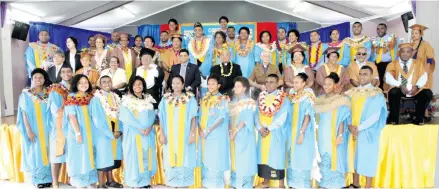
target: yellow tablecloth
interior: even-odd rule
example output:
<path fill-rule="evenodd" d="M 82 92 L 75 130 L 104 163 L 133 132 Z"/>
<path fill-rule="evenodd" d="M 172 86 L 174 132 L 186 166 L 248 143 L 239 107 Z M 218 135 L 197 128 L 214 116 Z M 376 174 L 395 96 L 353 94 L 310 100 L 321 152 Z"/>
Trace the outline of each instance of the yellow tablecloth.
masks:
<path fill-rule="evenodd" d="M 412 125 L 403 125 L 399 126 L 386 126 L 383 131 L 380 140 L 379 167 L 373 185 L 374 187 L 387 188 L 417 188 L 434 187 L 434 181 L 438 133 L 438 125 L 426 125 L 421 127 Z M 1 125 L 0 130 L 0 179 L 7 179 L 16 182 L 24 182 L 23 174 L 20 170 L 21 152 L 20 146 L 21 142 L 20 136 L 15 126 Z M 156 185 L 164 184 L 164 176 L 161 145 L 157 145 L 158 166 L 159 170 L 153 179 L 151 184 Z M 199 168 L 195 172 L 196 184 L 192 187 L 201 187 L 201 172 Z M 116 180 L 123 183 L 123 169 L 113 171 Z M 67 182 L 67 175 L 64 167 L 59 180 L 62 182 Z M 346 183 L 351 183 L 351 174 L 346 174 Z M 362 185 L 364 185 L 365 179 L 361 178 Z M 155 127 L 157 132 L 160 127 Z M 313 185 L 316 186 L 315 181 Z"/>

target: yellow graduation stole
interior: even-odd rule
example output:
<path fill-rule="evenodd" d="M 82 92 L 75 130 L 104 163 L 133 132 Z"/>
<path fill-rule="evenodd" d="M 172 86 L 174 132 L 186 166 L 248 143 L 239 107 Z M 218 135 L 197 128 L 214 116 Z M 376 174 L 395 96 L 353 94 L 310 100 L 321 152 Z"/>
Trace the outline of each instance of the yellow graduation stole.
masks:
<path fill-rule="evenodd" d="M 45 126 L 43 120 L 42 112 L 40 103 L 37 101 L 33 101 L 34 105 L 37 123 L 38 135 L 37 139 L 38 137 L 41 146 L 40 148 L 43 165 L 47 166 L 49 163 L 47 151 L 46 137 L 45 134 Z"/>
<path fill-rule="evenodd" d="M 89 157 L 91 169 L 95 169 L 95 162 L 93 153 L 92 134 L 92 130 L 90 122 L 90 118 L 88 110 L 88 108 L 85 104 L 84 106 L 82 106 L 83 113 L 85 125 L 85 128 L 86 132 L 85 132 L 87 139 L 87 143 L 89 155 Z"/>
<path fill-rule="evenodd" d="M 332 171 L 336 171 L 337 167 L 337 146 L 336 142 L 337 138 L 336 126 L 337 114 L 337 109 L 336 109 L 332 111 L 331 122 L 331 128 L 332 148 L 331 165 L 331 169 Z"/>
<path fill-rule="evenodd" d="M 208 100 L 208 102 L 206 103 L 201 102 L 201 110 L 202 114 L 200 124 L 202 130 L 205 130 L 207 127 L 207 122 L 209 115 L 209 109 L 212 104 L 213 106 L 216 100 L 217 100 L 218 96 L 211 96 Z M 204 160 L 205 143 L 205 139 L 203 137 L 202 139 L 202 160 Z"/>
<path fill-rule="evenodd" d="M 133 63 L 132 57 L 130 51 L 130 50 L 129 48 L 127 52 L 124 52 L 122 49 L 123 59 L 124 57 L 125 69 L 126 74 L 128 81 L 130 78 L 132 73 Z"/>
<path fill-rule="evenodd" d="M 169 143 L 169 148 L 168 148 L 170 156 L 169 161 L 171 167 L 181 167 L 183 166 L 184 158 L 184 143 L 185 143 L 184 139 L 186 119 L 186 104 L 180 103 L 179 107 L 180 107 L 179 113 L 178 116 L 178 142 L 177 140 L 178 150 L 176 154 L 175 151 L 175 142 L 174 129 L 175 125 L 174 120 L 174 110 L 175 106 L 173 104 L 169 103 L 168 104 L 167 108 L 169 117 L 168 115 L 167 118 L 167 126 Z"/>
<path fill-rule="evenodd" d="M 291 157 L 293 157 L 295 144 L 296 142 L 297 133 L 297 129 L 299 121 L 300 102 L 296 102 L 294 105 L 293 109 L 292 124 L 292 133 L 291 148 L 290 153 Z"/>
<path fill-rule="evenodd" d="M 261 160 L 261 164 L 267 164 L 268 162 L 270 148 L 271 138 L 272 136 L 270 132 L 266 137 L 262 137 L 262 153 L 261 151 L 262 156 Z M 268 125 L 269 125 L 272 123 L 274 116 L 268 117 L 270 116 L 261 115 L 263 114 L 259 113 L 260 120 L 259 120 L 261 124 Z M 265 100 L 265 104 L 273 104 L 273 102 L 275 98 L 275 96 L 270 94 L 267 94 Z"/>
<path fill-rule="evenodd" d="M 136 146 L 138 158 L 139 171 L 140 173 L 144 173 L 145 172 L 144 167 L 143 156 L 142 137 L 140 134 L 136 134 L 135 138 L 136 142 Z M 148 171 L 152 170 L 152 149 L 150 148 L 148 148 Z M 133 113 L 136 118 L 138 118 L 138 113 L 135 109 L 133 112 Z"/>
<path fill-rule="evenodd" d="M 119 130 L 119 123 L 117 119 L 118 118 L 112 118 L 108 116 L 106 116 L 106 119 L 108 124 L 111 131 L 113 130 L 112 127 L 111 122 L 112 120 L 115 124 L 115 126 L 114 130 L 117 131 Z M 113 159 L 116 159 L 117 153 L 117 139 L 113 139 L 111 143 L 112 147 L 113 157 Z M 111 93 L 108 93 L 107 100 L 108 98 L 108 102 L 110 106 L 110 107 L 114 107 L 113 97 L 112 99 Z"/>
<path fill-rule="evenodd" d="M 358 127 L 360 124 L 363 108 L 367 98 L 363 95 L 360 93 L 354 93 L 352 96 L 352 125 L 356 127 Z M 350 135 L 348 143 L 348 168 L 349 172 L 354 172 L 354 163 L 356 152 L 357 140 L 352 136 L 354 135 Z"/>

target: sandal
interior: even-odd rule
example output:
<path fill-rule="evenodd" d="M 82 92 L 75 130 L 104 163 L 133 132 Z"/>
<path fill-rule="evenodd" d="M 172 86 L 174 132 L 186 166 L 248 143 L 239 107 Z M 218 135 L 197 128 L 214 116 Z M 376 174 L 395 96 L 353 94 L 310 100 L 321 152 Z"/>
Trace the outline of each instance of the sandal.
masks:
<path fill-rule="evenodd" d="M 108 188 L 123 188 L 123 185 L 113 181 L 114 182 L 107 182 L 106 185 Z"/>

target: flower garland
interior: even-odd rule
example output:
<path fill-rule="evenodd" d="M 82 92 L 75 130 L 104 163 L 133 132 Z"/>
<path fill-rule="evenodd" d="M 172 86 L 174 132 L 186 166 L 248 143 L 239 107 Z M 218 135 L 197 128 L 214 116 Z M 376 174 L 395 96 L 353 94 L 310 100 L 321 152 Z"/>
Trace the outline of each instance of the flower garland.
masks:
<path fill-rule="evenodd" d="M 220 48 L 217 48 L 216 44 L 213 50 L 213 54 L 212 61 L 214 64 L 215 66 L 216 62 L 216 58 L 219 58 L 222 53 L 224 50 L 228 50 L 228 45 L 228 44 L 226 43 L 222 44 Z"/>
<path fill-rule="evenodd" d="M 355 48 L 360 46 L 364 46 L 362 45 L 370 40 L 369 37 L 364 36 L 358 39 L 353 39 L 349 37 L 344 39 L 344 43 L 348 44 L 350 46 Z"/>
<path fill-rule="evenodd" d="M 254 110 L 252 111 L 256 110 L 256 103 L 253 99 L 249 98 L 245 99 L 242 99 L 235 102 L 233 102 L 229 103 L 228 107 L 229 107 L 230 116 L 236 116 L 242 111 L 247 109 Z"/>
<path fill-rule="evenodd" d="M 221 72 L 221 76 L 226 77 L 228 77 L 232 75 L 233 69 L 233 63 L 231 62 L 228 63 L 231 65 L 230 70 L 228 74 L 224 74 L 224 70 L 223 63 L 220 64 Z"/>
<path fill-rule="evenodd" d="M 395 34 L 393 34 L 391 35 L 385 39 L 384 40 L 383 38 L 380 39 L 376 38 L 372 41 L 372 44 L 374 48 L 386 48 L 393 45 L 394 44 Z M 382 39 L 383 39 L 383 41 L 382 43 L 381 40 Z"/>
<path fill-rule="evenodd" d="M 340 47 L 343 45 L 343 41 L 340 41 L 333 43 L 334 42 L 328 43 L 329 48 L 330 47 L 342 48 Z"/>
<path fill-rule="evenodd" d="M 26 94 L 34 101 L 36 101 L 40 103 L 47 103 L 49 94 L 46 88 L 43 88 L 42 93 L 42 95 L 38 95 L 34 90 L 34 88 L 24 88 L 22 92 Z"/>
<path fill-rule="evenodd" d="M 156 102 L 152 96 L 148 94 L 143 94 L 143 99 L 138 98 L 134 95 L 130 95 L 132 94 L 128 95 L 127 95 L 122 98 L 122 105 L 126 107 L 131 111 L 135 111 L 140 112 L 146 110 L 152 110 L 153 108 L 153 103 L 157 103 Z"/>
<path fill-rule="evenodd" d="M 236 49 L 237 47 L 237 52 L 240 56 L 244 57 L 248 54 L 252 47 L 253 43 L 251 40 L 247 40 L 247 44 L 246 42 L 245 47 L 243 50 L 241 47 L 241 41 L 239 40 L 237 40 L 235 46 Z"/>
<path fill-rule="evenodd" d="M 52 84 L 49 88 L 48 92 L 49 94 L 54 91 L 55 92 L 56 92 L 61 95 L 63 99 L 66 99 L 69 93 L 69 89 L 63 85 L 59 83 L 55 83 L 57 84 Z"/>
<path fill-rule="evenodd" d="M 101 90 L 96 90 L 94 94 L 94 96 L 98 97 L 105 112 L 107 116 L 111 117 L 112 118 L 118 118 L 118 116 L 120 108 L 121 101 L 120 97 L 112 92 L 109 93 L 112 99 L 113 105 L 115 106 L 111 107 L 108 100 L 108 96 L 103 94 Z"/>
<path fill-rule="evenodd" d="M 277 45 L 275 40 L 272 44 L 268 45 L 261 43 L 257 43 L 257 47 L 258 46 L 262 49 L 270 52 L 271 53 L 276 51 L 277 49 L 276 47 Z"/>
<path fill-rule="evenodd" d="M 66 100 L 64 101 L 63 105 L 66 106 L 73 105 L 82 106 L 86 106 L 90 104 L 91 99 L 95 96 L 91 93 L 84 96 L 68 96 Z"/>
<path fill-rule="evenodd" d="M 309 49 L 308 47 L 309 60 L 309 62 L 308 60 L 310 66 L 314 71 L 314 68 L 318 65 L 319 61 L 320 56 L 319 58 L 319 56 L 322 45 L 322 42 L 319 41 L 317 45 L 317 48 L 315 56 L 317 57 L 315 57 L 315 61 L 314 65 L 311 61 L 312 46 L 311 45 Z"/>
<path fill-rule="evenodd" d="M 215 97 L 217 96 L 213 95 L 209 92 L 207 92 L 205 96 L 200 103 L 201 105 L 201 103 L 208 107 L 209 108 L 211 108 L 215 106 L 219 108 L 221 107 L 218 107 L 224 99 L 225 100 L 228 102 L 230 101 L 230 98 L 226 95 L 218 96 L 218 98 L 213 102 L 211 102 L 211 98 Z"/>
<path fill-rule="evenodd" d="M 187 104 L 185 103 L 189 102 L 190 98 L 194 97 L 194 94 L 189 92 L 183 93 L 178 99 L 173 96 L 171 92 L 170 94 L 169 92 L 164 95 L 165 100 L 169 103 L 168 104 L 176 106 L 174 107 L 179 107 L 180 104 Z"/>
<path fill-rule="evenodd" d="M 286 93 L 280 90 L 278 90 L 278 93 L 275 98 L 272 104 L 268 105 L 267 105 L 265 101 L 266 97 L 268 94 L 268 92 L 266 91 L 261 92 L 258 98 L 259 107 L 258 107 L 260 112 L 262 115 L 271 117 L 275 115 L 274 114 L 278 112 L 280 108 L 283 103 L 284 98 L 286 97 Z"/>
<path fill-rule="evenodd" d="M 289 95 L 289 98 L 292 103 L 297 103 L 302 101 L 308 98 L 313 106 L 316 100 L 316 97 L 314 93 L 311 88 L 306 88 L 301 92 L 295 92 Z"/>
<path fill-rule="evenodd" d="M 203 37 L 201 41 L 201 43 L 199 49 L 197 45 L 196 39 L 194 39 L 190 41 L 189 50 L 196 59 L 199 59 L 205 56 L 207 52 L 209 43 L 209 40 L 207 38 Z"/>
<path fill-rule="evenodd" d="M 276 43 L 276 47 L 277 51 L 282 51 L 287 44 L 288 46 L 289 41 L 288 43 L 288 39 L 287 38 L 285 44 L 281 44 L 278 39 L 274 42 Z"/>

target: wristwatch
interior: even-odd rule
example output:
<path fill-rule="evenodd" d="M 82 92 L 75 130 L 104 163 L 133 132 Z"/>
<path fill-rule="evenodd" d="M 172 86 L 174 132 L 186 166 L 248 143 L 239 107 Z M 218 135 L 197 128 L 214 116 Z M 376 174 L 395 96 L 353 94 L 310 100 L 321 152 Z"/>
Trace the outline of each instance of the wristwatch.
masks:
<path fill-rule="evenodd" d="M 80 132 L 76 132 L 75 135 L 76 136 L 80 136 L 82 134 Z"/>

